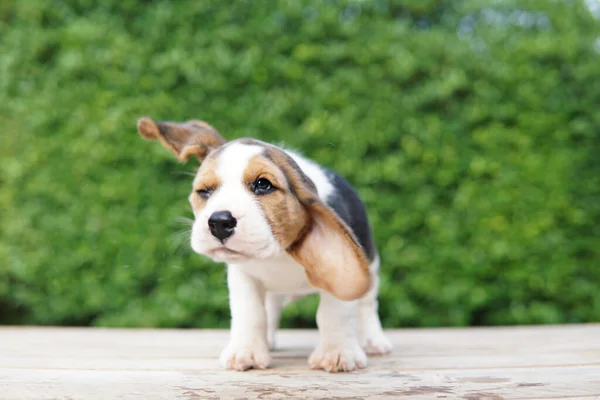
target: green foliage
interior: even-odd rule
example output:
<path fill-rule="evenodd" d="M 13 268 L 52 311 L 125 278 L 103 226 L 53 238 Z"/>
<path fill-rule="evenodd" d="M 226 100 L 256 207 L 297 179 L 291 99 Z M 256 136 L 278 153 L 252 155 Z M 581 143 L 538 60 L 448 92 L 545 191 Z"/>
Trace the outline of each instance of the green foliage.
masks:
<path fill-rule="evenodd" d="M 248 136 L 287 145 L 340 172 L 357 187 L 367 204 L 382 257 L 380 308 L 384 326 L 480 325 L 600 321 L 600 26 L 581 1 L 520 0 L 455 2 L 439 0 L 311 1 L 210 1 L 74 0 L 57 2 L 7 0 L 0 5 L 0 323 L 126 326 L 228 327 L 225 269 L 191 252 L 180 217 L 191 217 L 187 197 L 195 164 L 181 165 L 162 147 L 142 140 L 134 130 L 138 116 L 172 120 L 205 118 L 229 138 Z M 314 296 L 288 307 L 284 326 L 314 326 Z"/>

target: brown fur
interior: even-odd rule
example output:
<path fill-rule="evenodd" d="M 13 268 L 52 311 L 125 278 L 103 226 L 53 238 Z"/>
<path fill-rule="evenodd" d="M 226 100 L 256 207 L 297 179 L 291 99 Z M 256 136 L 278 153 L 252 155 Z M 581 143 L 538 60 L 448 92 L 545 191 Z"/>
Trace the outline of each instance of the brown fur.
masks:
<path fill-rule="evenodd" d="M 187 161 L 188 158 L 193 155 L 201 162 L 213 150 L 225 143 L 227 141 L 211 126 L 204 121 L 193 120 L 182 123 L 164 122 L 156 122 L 149 118 L 145 117 L 139 119 L 137 125 L 139 133 L 148 140 L 159 140 L 163 146 L 173 152 L 180 161 Z"/>
<path fill-rule="evenodd" d="M 221 184 L 219 177 L 216 175 L 215 171 L 217 163 L 216 158 L 211 156 L 205 159 L 194 180 L 193 185 L 193 191 L 189 197 L 190 203 L 194 211 L 200 211 L 206 204 L 207 200 L 196 193 L 199 190 L 204 190 L 209 189 L 216 191 Z"/>
<path fill-rule="evenodd" d="M 310 215 L 291 191 L 287 181 L 281 169 L 271 161 L 263 156 L 259 155 L 252 158 L 249 163 L 244 175 L 245 186 L 249 186 L 259 178 L 266 178 L 278 189 L 267 195 L 258 196 L 258 201 L 275 238 L 285 250 L 296 241 L 304 227 L 310 223 Z"/>
<path fill-rule="evenodd" d="M 352 300 L 362 297 L 369 289 L 371 285 L 371 276 L 369 272 L 369 265 L 366 255 L 350 229 L 327 204 L 321 201 L 313 182 L 305 175 L 291 157 L 275 147 L 266 148 L 266 157 L 280 167 L 296 197 L 310 215 L 310 222 L 302 227 L 297 238 L 287 249 L 290 255 L 304 267 L 309 281 L 314 285 L 324 289 L 333 295 L 343 300 Z"/>

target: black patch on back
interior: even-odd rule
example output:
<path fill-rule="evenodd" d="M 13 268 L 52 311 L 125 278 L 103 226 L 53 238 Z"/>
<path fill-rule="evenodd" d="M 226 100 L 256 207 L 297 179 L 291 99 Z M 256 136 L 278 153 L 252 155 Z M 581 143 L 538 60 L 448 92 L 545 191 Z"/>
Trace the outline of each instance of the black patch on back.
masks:
<path fill-rule="evenodd" d="M 335 189 L 327 199 L 327 203 L 350 228 L 356 237 L 359 243 L 365 252 L 369 261 L 373 261 L 377 252 L 371 228 L 365 207 L 356 190 L 343 178 L 338 174 L 326 168 L 321 166 L 327 177 Z"/>

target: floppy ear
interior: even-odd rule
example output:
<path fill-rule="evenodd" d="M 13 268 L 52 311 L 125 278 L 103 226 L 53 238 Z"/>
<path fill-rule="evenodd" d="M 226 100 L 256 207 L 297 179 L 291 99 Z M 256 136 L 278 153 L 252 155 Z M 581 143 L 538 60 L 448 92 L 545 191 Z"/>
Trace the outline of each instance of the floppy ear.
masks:
<path fill-rule="evenodd" d="M 173 152 L 180 161 L 187 161 L 188 158 L 193 155 L 201 162 L 213 150 L 227 142 L 213 127 L 202 121 L 192 120 L 181 123 L 169 122 L 156 122 L 149 118 L 143 117 L 138 120 L 137 125 L 138 132 L 146 139 L 155 140 L 159 140 L 163 146 Z"/>
<path fill-rule="evenodd" d="M 311 219 L 311 224 L 305 236 L 288 250 L 294 259 L 304 266 L 308 279 L 312 284 L 325 290 L 334 296 L 342 300 L 354 300 L 360 298 L 370 289 L 371 281 L 368 262 L 365 254 L 348 227 L 329 207 L 319 201 L 309 206 L 309 212 Z"/>
<path fill-rule="evenodd" d="M 321 288 L 339 299 L 348 301 L 357 299 L 363 296 L 371 288 L 371 277 L 369 269 L 369 263 L 365 252 L 359 244 L 354 234 L 344 221 L 336 214 L 334 210 L 319 198 L 315 185 L 301 170 L 295 162 L 288 156 L 278 155 L 279 165 L 283 167 L 292 189 L 309 215 L 309 223 L 299 237 L 287 250 L 290 255 L 305 268 L 306 274 L 311 284 Z"/>

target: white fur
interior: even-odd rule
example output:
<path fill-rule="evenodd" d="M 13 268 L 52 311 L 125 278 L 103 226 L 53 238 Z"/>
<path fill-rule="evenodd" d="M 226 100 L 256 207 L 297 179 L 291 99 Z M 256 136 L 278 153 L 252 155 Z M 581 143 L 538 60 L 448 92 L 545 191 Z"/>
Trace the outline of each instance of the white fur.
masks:
<path fill-rule="evenodd" d="M 297 153 L 286 149 L 286 152 L 298 165 L 303 172 L 312 180 L 316 187 L 319 196 L 321 200 L 326 201 L 334 190 L 334 187 L 329 180 L 321 168 L 315 163 L 303 157 Z"/>
<path fill-rule="evenodd" d="M 221 186 L 212 194 L 203 210 L 196 214 L 192 232 L 191 243 L 193 250 L 201 254 L 206 254 L 218 262 L 229 262 L 260 258 L 269 258 L 275 256 L 281 252 L 279 244 L 275 239 L 258 203 L 243 184 L 242 180 L 244 172 L 251 158 L 261 153 L 263 147 L 238 144 L 232 144 L 225 149 L 219 158 L 216 173 L 221 182 Z M 237 219 L 237 223 L 234 235 L 226 241 L 226 247 L 240 254 L 231 254 L 222 249 L 221 243 L 212 236 L 208 228 L 208 220 L 211 214 L 217 211 L 229 211 Z"/>
<path fill-rule="evenodd" d="M 377 311 L 377 276 L 379 265 L 378 258 L 371 264 L 371 271 L 376 285 L 361 299 L 349 302 L 340 300 L 310 285 L 303 268 L 279 246 L 259 206 L 242 182 L 243 173 L 250 159 L 262 151 L 262 147 L 235 143 L 226 147 L 218 157 L 217 174 L 221 181 L 221 187 L 210 197 L 205 208 L 195 215 L 195 221 L 192 232 L 192 248 L 198 253 L 207 255 L 217 261 L 228 263 L 228 282 L 231 317 L 231 341 L 221 354 L 221 363 L 226 368 L 240 370 L 251 368 L 267 368 L 270 362 L 269 349 L 275 346 L 275 336 L 284 300 L 319 291 L 320 302 L 317 314 L 317 322 L 320 334 L 320 343 L 309 358 L 310 367 L 331 371 L 350 371 L 367 366 L 366 352 L 380 354 L 390 351 L 391 346 L 383 334 Z M 225 242 L 225 246 L 238 253 L 233 254 L 225 250 L 217 250 L 222 246 L 219 241 L 213 238 L 208 229 L 208 218 L 214 211 L 230 211 L 238 221 L 234 234 Z M 293 152 L 287 152 L 315 184 L 320 198 L 325 201 L 335 189 L 321 169 L 316 164 Z"/>

